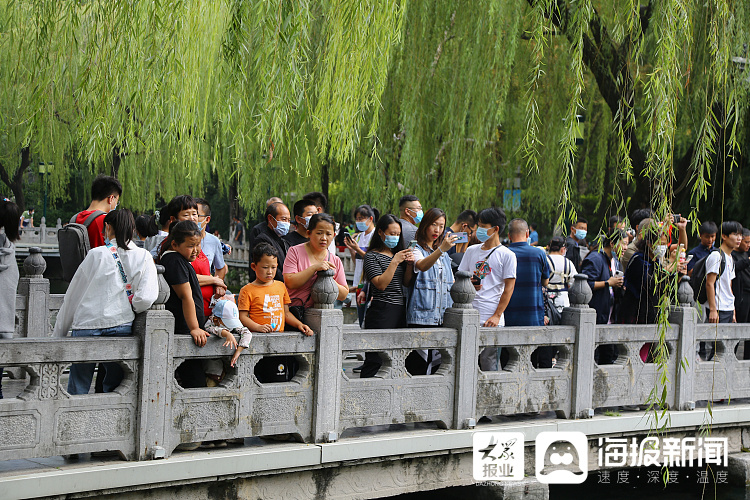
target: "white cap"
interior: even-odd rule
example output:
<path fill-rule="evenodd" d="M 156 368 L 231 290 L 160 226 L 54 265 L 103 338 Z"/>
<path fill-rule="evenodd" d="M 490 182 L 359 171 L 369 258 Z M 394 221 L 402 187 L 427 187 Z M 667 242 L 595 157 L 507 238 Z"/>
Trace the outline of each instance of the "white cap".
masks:
<path fill-rule="evenodd" d="M 218 300 L 213 308 L 213 315 L 221 319 L 224 325 L 229 329 L 240 328 L 243 326 L 239 318 L 239 311 L 234 301 L 222 299 L 223 300 Z"/>

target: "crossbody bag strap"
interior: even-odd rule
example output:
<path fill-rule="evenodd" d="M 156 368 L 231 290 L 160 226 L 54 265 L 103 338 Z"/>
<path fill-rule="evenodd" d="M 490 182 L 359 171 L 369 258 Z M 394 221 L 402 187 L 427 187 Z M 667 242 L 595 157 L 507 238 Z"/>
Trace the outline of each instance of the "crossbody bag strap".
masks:
<path fill-rule="evenodd" d="M 132 304 L 133 297 L 132 284 L 130 284 L 124 269 L 116 247 L 110 243 L 105 245 L 109 249 L 115 261 L 122 280 L 125 285 L 125 291 L 129 302 Z"/>

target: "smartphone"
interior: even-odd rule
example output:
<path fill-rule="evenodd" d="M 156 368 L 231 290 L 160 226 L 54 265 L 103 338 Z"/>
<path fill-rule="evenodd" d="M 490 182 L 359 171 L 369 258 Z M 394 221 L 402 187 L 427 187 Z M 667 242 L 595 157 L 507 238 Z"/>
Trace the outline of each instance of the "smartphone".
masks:
<path fill-rule="evenodd" d="M 616 277 L 620 277 L 624 275 L 623 271 L 619 270 L 615 270 L 614 272 L 614 276 Z"/>
<path fill-rule="evenodd" d="M 458 237 L 455 241 L 456 244 L 463 243 L 468 243 L 468 236 L 467 232 L 455 232 L 454 234 L 458 236 Z"/>
<path fill-rule="evenodd" d="M 411 250 L 415 249 L 417 245 L 417 241 L 415 240 L 411 240 L 408 246 L 408 249 Z"/>
<path fill-rule="evenodd" d="M 689 263 L 693 258 L 695 256 L 692 254 L 689 255 L 688 254 L 685 260 L 685 264 Z"/>
<path fill-rule="evenodd" d="M 679 214 L 673 214 L 673 220 L 675 224 L 679 223 L 681 220 L 681 215 Z"/>

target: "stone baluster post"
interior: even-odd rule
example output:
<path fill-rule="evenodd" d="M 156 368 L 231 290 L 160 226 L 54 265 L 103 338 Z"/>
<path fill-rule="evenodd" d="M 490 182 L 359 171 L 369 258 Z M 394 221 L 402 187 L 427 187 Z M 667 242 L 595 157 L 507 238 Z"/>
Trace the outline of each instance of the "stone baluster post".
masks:
<path fill-rule="evenodd" d="M 587 275 L 577 274 L 574 278 L 574 282 L 568 292 L 570 307 L 564 308 L 562 315 L 562 324 L 574 326 L 576 330 L 576 339 L 573 357 L 573 375 L 571 413 L 567 418 L 593 418 L 593 389 L 594 355 L 596 335 L 596 311 L 587 305 L 592 297 L 592 291 L 587 280 Z"/>
<path fill-rule="evenodd" d="M 162 458 L 166 458 L 166 451 L 163 446 L 168 428 L 172 423 L 166 421 L 170 414 L 167 409 L 171 402 L 171 380 L 173 376 L 171 365 L 172 343 L 174 328 L 174 317 L 164 306 L 170 294 L 170 289 L 163 276 L 164 268 L 157 265 L 159 292 L 157 299 L 151 309 L 136 316 L 132 332 L 138 337 L 142 347 L 138 375 L 138 390 L 139 398 L 136 433 L 137 445 L 136 449 L 139 460 Z"/>
<path fill-rule="evenodd" d="M 456 272 L 455 281 L 450 292 L 453 302 L 453 306 L 445 311 L 444 318 L 444 327 L 457 329 L 456 365 L 456 379 L 454 405 L 454 426 L 459 429 L 472 428 L 476 423 L 477 388 L 479 372 L 478 364 L 479 346 L 479 312 L 471 306 L 476 293 L 474 286 L 470 280 L 471 274 L 464 271 Z"/>
<path fill-rule="evenodd" d="M 333 307 L 339 292 L 338 286 L 333 278 L 334 270 L 317 271 L 317 278 L 312 288 L 313 307 L 305 311 L 305 323 L 312 328 L 316 337 L 315 386 L 312 431 L 315 442 L 332 442 L 338 440 L 343 356 L 343 312 Z"/>
<path fill-rule="evenodd" d="M 19 279 L 18 294 L 27 296 L 27 306 L 25 312 L 26 332 L 20 332 L 22 337 L 50 337 L 52 331 L 50 326 L 48 301 L 50 290 L 49 280 L 43 277 L 46 267 L 46 262 L 39 247 L 30 247 L 29 255 L 24 261 L 25 276 Z"/>
<path fill-rule="evenodd" d="M 47 235 L 46 218 L 42 216 L 38 229 L 40 233 L 40 244 L 44 245 L 45 244 L 47 243 Z"/>
<path fill-rule="evenodd" d="M 670 323 L 678 324 L 680 329 L 677 351 L 678 361 L 676 365 L 677 369 L 676 378 L 676 410 L 695 410 L 695 404 L 693 391 L 695 376 L 695 359 L 697 312 L 693 305 L 693 290 L 688 276 L 682 276 L 677 290 L 678 305 L 671 308 L 669 319 Z M 681 360 L 687 360 L 685 369 L 682 365 Z"/>

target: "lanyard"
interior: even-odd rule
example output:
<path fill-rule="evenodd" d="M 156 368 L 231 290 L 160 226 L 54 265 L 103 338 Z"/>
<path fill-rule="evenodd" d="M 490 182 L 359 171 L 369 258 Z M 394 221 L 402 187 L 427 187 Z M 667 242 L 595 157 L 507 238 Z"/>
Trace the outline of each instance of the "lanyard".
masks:
<path fill-rule="evenodd" d="M 125 285 L 125 291 L 128 299 L 131 304 L 133 299 L 132 285 L 128 281 L 118 254 L 116 247 L 109 243 L 105 245 L 110 251 L 118 267 L 119 272 L 123 282 Z"/>

